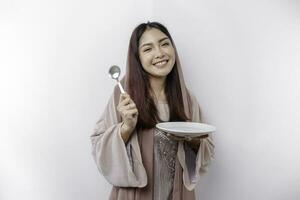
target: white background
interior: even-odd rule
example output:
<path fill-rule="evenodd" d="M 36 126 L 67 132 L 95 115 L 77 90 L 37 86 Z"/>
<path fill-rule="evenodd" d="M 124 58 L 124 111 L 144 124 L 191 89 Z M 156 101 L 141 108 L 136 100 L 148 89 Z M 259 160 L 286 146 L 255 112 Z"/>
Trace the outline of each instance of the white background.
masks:
<path fill-rule="evenodd" d="M 265 0 L 239 1 L 235 0 L 195 1 L 164 1 L 152 0 L 142 1 L 134 0 L 128 1 L 32 0 L 23 1 L 0 0 L 0 86 L 1 90 L 0 163 L 0 200 L 22 200 L 91 200 L 108 199 L 111 187 L 98 172 L 91 155 L 91 147 L 89 137 L 111 94 L 115 82 L 108 78 L 107 72 L 110 65 L 119 64 L 124 72 L 130 34 L 137 24 L 153 20 L 161 22 L 169 28 L 178 49 L 187 85 L 197 97 L 201 107 L 204 121 L 216 126 L 218 130 L 215 134 L 216 158 L 208 173 L 203 177 L 197 190 L 202 200 L 296 200 L 300 199 L 300 146 L 299 126 L 300 108 L 300 1 L 269 1 Z"/>

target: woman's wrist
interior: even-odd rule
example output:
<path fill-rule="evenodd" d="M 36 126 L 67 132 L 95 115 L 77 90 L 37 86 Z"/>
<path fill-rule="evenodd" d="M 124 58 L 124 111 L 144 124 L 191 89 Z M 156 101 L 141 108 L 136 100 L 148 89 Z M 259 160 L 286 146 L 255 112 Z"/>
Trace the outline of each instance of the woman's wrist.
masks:
<path fill-rule="evenodd" d="M 121 128 L 121 136 L 125 143 L 127 142 L 133 131 L 133 129 L 129 127 L 123 122 L 122 121 Z"/>
<path fill-rule="evenodd" d="M 200 137 L 195 137 L 188 141 L 187 142 L 194 144 L 199 144 L 200 143 L 200 139 L 204 139 L 208 137 L 209 136 L 207 133 L 206 135 L 198 136 Z"/>
<path fill-rule="evenodd" d="M 198 137 L 191 139 L 193 140 L 187 141 L 186 142 L 191 148 L 195 150 L 199 148 L 200 143 L 200 139 L 204 139 L 208 137 L 208 134 Z"/>

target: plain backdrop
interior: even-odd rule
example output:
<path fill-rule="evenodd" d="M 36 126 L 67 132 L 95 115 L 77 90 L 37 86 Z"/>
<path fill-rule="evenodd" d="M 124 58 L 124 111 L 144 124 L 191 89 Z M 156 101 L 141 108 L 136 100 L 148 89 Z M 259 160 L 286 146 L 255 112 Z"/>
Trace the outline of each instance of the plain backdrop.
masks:
<path fill-rule="evenodd" d="M 214 135 L 216 150 L 216 158 L 207 174 L 203 176 L 196 192 L 201 200 L 300 200 L 300 144 L 299 125 L 300 111 L 300 2 L 295 0 L 251 0 L 246 1 L 230 0 L 226 1 L 218 0 L 207 1 L 199 0 L 164 0 L 122 0 L 101 1 L 85 0 L 0 0 L 0 87 L 1 91 L 0 162 L 0 200 L 104 200 L 108 198 L 111 187 L 98 171 L 91 155 L 90 135 L 112 92 L 115 82 L 108 77 L 108 67 L 114 64 L 120 65 L 124 73 L 129 39 L 132 29 L 141 22 L 158 21 L 166 25 L 169 29 L 177 46 L 187 84 L 199 101 L 204 122 L 215 125 L 217 129 Z"/>

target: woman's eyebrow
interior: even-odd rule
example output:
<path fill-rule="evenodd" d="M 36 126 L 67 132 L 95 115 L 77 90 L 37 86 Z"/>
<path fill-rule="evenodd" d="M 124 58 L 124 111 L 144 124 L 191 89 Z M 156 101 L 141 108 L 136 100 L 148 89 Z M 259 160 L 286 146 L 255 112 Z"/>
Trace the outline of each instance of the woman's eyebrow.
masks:
<path fill-rule="evenodd" d="M 161 39 L 160 38 L 159 43 L 167 39 L 170 39 L 167 37 L 165 37 Z"/>
<path fill-rule="evenodd" d="M 144 46 L 152 45 L 154 43 L 146 43 L 142 45 L 141 44 L 140 48 Z M 167 39 L 170 39 L 167 37 L 165 37 L 159 40 L 158 41 L 159 43 Z"/>
<path fill-rule="evenodd" d="M 144 46 L 149 46 L 153 44 L 151 43 L 146 43 L 142 45 L 141 44 L 140 48 Z"/>

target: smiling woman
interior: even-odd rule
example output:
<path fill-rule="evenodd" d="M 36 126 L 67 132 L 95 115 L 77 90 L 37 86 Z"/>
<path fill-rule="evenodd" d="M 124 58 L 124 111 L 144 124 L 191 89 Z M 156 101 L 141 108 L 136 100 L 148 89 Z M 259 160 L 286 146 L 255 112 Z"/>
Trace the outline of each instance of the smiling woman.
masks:
<path fill-rule="evenodd" d="M 147 29 L 144 33 L 140 39 L 140 43 L 139 52 L 140 60 L 144 70 L 149 73 L 149 78 L 151 79 L 155 77 L 158 78 L 165 79 L 172 69 L 174 65 L 175 61 L 175 51 L 169 38 L 162 32 L 158 29 Z"/>
<path fill-rule="evenodd" d="M 185 121 L 200 122 L 200 110 L 196 99 L 186 87 L 184 81 L 178 55 L 172 38 L 168 31 L 162 24 L 155 22 L 147 22 L 136 27 L 131 36 L 129 47 L 126 76 L 121 80 L 128 94 L 121 94 L 117 87 L 116 87 L 103 115 L 97 123 L 95 130 L 91 137 L 94 158 L 101 173 L 113 187 L 110 197 L 111 200 L 195 200 L 195 194 L 194 189 L 202 174 L 207 168 L 214 155 L 214 146 L 210 135 L 202 136 L 186 142 L 184 138 L 170 137 L 154 128 L 157 123 L 165 121 Z"/>

